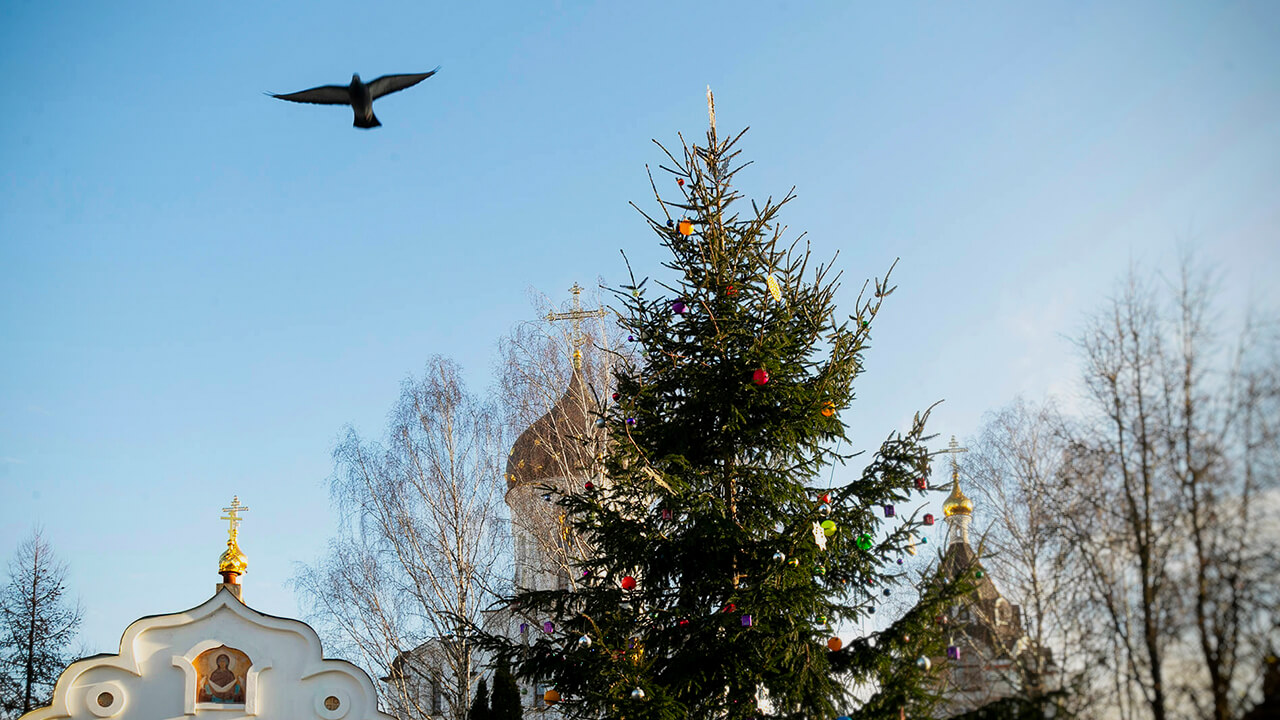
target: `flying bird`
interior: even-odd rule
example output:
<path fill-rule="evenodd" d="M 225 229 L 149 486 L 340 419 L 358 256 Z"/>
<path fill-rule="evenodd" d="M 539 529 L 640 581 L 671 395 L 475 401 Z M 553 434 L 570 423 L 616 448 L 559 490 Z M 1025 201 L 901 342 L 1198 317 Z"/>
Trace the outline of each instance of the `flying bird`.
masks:
<path fill-rule="evenodd" d="M 374 114 L 372 105 L 374 100 L 384 96 L 413 86 L 435 74 L 441 68 L 437 68 L 427 73 L 384 75 L 367 84 L 361 81 L 359 74 L 353 74 L 350 86 L 329 85 L 287 94 L 268 94 L 275 98 L 302 103 L 340 105 L 350 105 L 354 112 L 354 127 L 368 129 L 382 125 Z"/>

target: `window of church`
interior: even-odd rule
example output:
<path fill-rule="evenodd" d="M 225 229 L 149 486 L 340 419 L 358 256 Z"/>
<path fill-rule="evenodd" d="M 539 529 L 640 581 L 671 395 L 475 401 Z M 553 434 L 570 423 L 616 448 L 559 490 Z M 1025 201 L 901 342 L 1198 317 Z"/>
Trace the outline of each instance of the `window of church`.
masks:
<path fill-rule="evenodd" d="M 1009 604 L 1004 599 L 1000 599 L 997 603 L 995 609 L 995 617 L 997 625 L 1008 625 L 1010 621 L 1010 616 L 1011 614 Z"/>

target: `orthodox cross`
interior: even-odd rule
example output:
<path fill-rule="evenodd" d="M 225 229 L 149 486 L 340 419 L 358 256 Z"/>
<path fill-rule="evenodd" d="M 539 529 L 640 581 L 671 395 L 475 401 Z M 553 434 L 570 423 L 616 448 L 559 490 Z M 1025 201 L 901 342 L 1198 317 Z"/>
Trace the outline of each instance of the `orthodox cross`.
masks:
<path fill-rule="evenodd" d="M 251 509 L 247 506 L 241 506 L 237 496 L 233 496 L 233 500 L 230 507 L 223 508 L 222 511 L 228 514 L 220 519 L 230 521 L 229 535 L 231 540 L 236 540 L 238 533 L 238 526 L 243 518 L 239 517 L 238 513 L 245 512 Z"/>
<path fill-rule="evenodd" d="M 954 435 L 953 434 L 947 449 L 939 451 L 939 453 L 946 453 L 951 455 L 950 460 L 953 480 L 958 479 L 958 467 L 957 454 L 969 451 L 968 449 L 960 447 Z"/>
<path fill-rule="evenodd" d="M 580 369 L 582 356 L 581 347 L 585 342 L 586 338 L 581 329 L 581 320 L 596 317 L 604 318 L 607 314 L 607 310 L 602 307 L 595 310 L 582 310 L 580 300 L 580 295 L 583 290 L 576 282 L 569 290 L 572 294 L 572 310 L 568 312 L 549 312 L 545 319 L 551 322 L 566 320 L 572 321 L 572 328 L 570 338 L 570 343 L 573 350 L 573 364 L 576 369 Z"/>

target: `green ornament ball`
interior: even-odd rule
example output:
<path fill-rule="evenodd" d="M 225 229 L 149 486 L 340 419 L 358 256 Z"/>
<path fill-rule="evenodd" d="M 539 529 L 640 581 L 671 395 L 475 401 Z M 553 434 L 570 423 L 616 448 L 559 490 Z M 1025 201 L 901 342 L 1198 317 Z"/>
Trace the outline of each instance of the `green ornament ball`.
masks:
<path fill-rule="evenodd" d="M 873 542 L 871 536 L 865 533 L 858 537 L 857 542 L 858 547 L 864 550 L 868 550 L 873 546 Z"/>

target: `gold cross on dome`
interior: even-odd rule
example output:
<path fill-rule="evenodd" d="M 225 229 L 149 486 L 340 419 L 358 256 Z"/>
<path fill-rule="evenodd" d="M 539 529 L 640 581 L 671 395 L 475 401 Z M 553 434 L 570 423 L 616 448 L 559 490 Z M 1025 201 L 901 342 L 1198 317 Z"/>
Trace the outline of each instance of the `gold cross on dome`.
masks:
<path fill-rule="evenodd" d="M 231 539 L 236 539 L 238 532 L 238 526 L 243 518 L 239 517 L 238 513 L 245 512 L 251 509 L 247 506 L 242 506 L 239 501 L 237 496 L 233 496 L 233 500 L 230 506 L 222 509 L 227 515 L 220 518 L 222 520 L 227 520 L 230 522 L 229 533 Z"/>
<path fill-rule="evenodd" d="M 947 449 L 939 451 L 939 453 L 946 453 L 951 455 L 950 460 L 953 480 L 958 478 L 958 465 L 957 456 L 959 453 L 968 452 L 968 448 L 961 448 L 953 434 L 950 441 Z"/>
<path fill-rule="evenodd" d="M 587 339 L 581 329 L 581 320 L 595 317 L 604 318 L 607 314 L 607 310 L 602 307 L 595 310 L 585 310 L 581 309 L 580 296 L 583 288 L 576 283 L 569 290 L 572 295 L 572 310 L 568 312 L 549 312 L 545 319 L 551 322 L 566 320 L 572 321 L 570 344 L 573 350 L 573 362 L 575 368 L 581 368 L 581 361 L 582 357 L 581 348 Z"/>

